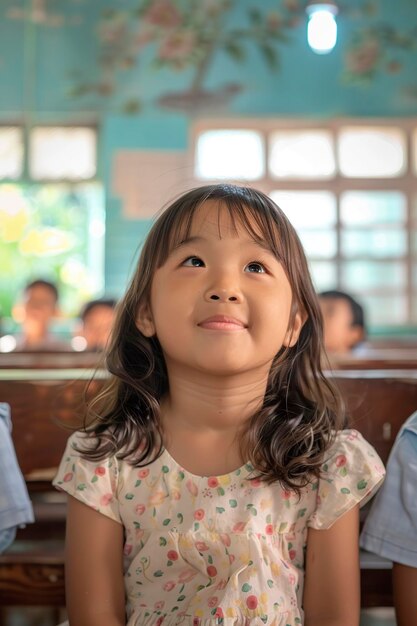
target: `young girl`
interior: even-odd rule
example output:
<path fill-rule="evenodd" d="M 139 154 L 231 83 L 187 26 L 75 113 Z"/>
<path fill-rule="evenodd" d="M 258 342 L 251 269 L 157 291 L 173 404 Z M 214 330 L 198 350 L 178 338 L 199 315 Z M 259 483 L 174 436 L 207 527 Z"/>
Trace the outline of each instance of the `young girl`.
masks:
<path fill-rule="evenodd" d="M 108 387 L 90 408 L 96 418 L 70 439 L 54 484 L 69 493 L 66 551 L 67 605 L 71 626 L 176 626 L 247 626 L 356 626 L 359 620 L 358 503 L 367 501 L 383 477 L 383 467 L 376 453 L 355 430 L 341 430 L 346 422 L 338 396 L 321 371 L 322 327 L 318 305 L 299 238 L 283 213 L 266 195 L 253 189 L 228 185 L 212 185 L 190 191 L 171 205 L 156 221 L 147 239 L 135 275 L 119 308 L 106 363 L 111 375 Z"/>

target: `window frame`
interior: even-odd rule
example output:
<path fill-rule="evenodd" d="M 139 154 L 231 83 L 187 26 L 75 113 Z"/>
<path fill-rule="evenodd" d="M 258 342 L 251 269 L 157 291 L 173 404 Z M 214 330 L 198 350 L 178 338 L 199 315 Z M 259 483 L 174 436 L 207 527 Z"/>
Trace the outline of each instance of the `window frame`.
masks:
<path fill-rule="evenodd" d="M 334 229 L 336 236 L 336 254 L 332 259 L 336 266 L 336 288 L 343 289 L 342 276 L 343 264 L 351 260 L 342 255 L 341 248 L 342 233 L 347 231 L 341 221 L 341 198 L 343 193 L 349 191 L 391 191 L 400 193 L 404 196 L 406 208 L 406 218 L 403 226 L 406 240 L 406 251 L 404 256 L 382 256 L 377 258 L 363 255 L 353 257 L 360 261 L 391 262 L 397 260 L 405 264 L 406 288 L 375 288 L 370 292 L 374 296 L 405 296 L 407 304 L 405 324 L 393 323 L 391 327 L 395 329 L 401 326 L 417 327 L 417 308 L 416 299 L 413 295 L 413 265 L 417 267 L 417 253 L 413 251 L 412 240 L 417 234 L 417 117 L 399 118 L 357 118 L 347 117 L 306 119 L 282 117 L 278 118 L 224 118 L 196 119 L 192 125 L 190 146 L 191 162 L 195 165 L 198 137 L 203 132 L 211 130 L 252 130 L 261 134 L 264 146 L 265 176 L 247 182 L 269 195 L 272 191 L 328 191 L 334 194 L 336 205 L 336 221 Z M 340 173 L 338 150 L 338 134 L 343 127 L 399 128 L 404 134 L 407 163 L 403 173 L 395 177 L 381 178 L 348 177 Z M 272 133 L 281 130 L 322 130 L 330 132 L 334 146 L 334 154 L 336 169 L 334 176 L 321 179 L 274 178 L 269 172 L 269 137 Z M 220 181 L 198 178 L 193 167 L 194 176 L 198 184 L 208 184 Z M 246 184 L 243 179 L 234 179 L 236 183 Z"/>
<path fill-rule="evenodd" d="M 92 123 L 87 121 L 78 122 L 78 121 L 64 122 L 56 121 L 40 122 L 34 123 L 30 126 L 26 126 L 15 120 L 0 122 L 0 130 L 12 127 L 20 129 L 22 134 L 22 148 L 23 152 L 21 177 L 16 178 L 4 177 L 0 177 L 0 184 L 10 183 L 19 184 L 45 184 L 58 183 L 77 184 L 87 182 L 100 182 L 101 178 L 100 172 L 99 149 L 99 127 L 96 122 Z M 58 128 L 67 129 L 76 128 L 89 129 L 94 133 L 95 139 L 95 172 L 94 176 L 87 178 L 69 178 L 65 177 L 55 178 L 33 178 L 30 174 L 30 155 L 31 133 L 35 128 Z"/>

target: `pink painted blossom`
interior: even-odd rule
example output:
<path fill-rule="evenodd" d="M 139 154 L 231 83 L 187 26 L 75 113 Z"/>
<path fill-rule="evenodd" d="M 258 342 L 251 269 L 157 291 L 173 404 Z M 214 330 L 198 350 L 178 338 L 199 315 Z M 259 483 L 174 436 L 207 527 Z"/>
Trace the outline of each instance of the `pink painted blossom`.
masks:
<path fill-rule="evenodd" d="M 216 611 L 215 616 L 217 618 L 224 619 L 224 615 L 223 611 L 221 607 L 218 607 Z"/>
<path fill-rule="evenodd" d="M 185 482 L 186 487 L 191 494 L 191 495 L 196 496 L 198 495 L 198 488 L 196 484 L 190 479 Z"/>
<path fill-rule="evenodd" d="M 100 503 L 102 506 L 106 506 L 110 504 L 113 500 L 113 494 L 109 493 L 105 494 L 100 498 Z"/>
<path fill-rule="evenodd" d="M 204 510 L 202 509 L 196 509 L 194 513 L 194 519 L 200 521 L 204 518 L 205 514 Z"/>
<path fill-rule="evenodd" d="M 174 550 L 169 550 L 167 554 L 167 558 L 171 561 L 179 560 L 178 559 L 178 553 Z"/>
<path fill-rule="evenodd" d="M 252 610 L 256 609 L 258 605 L 258 600 L 256 596 L 252 595 L 247 597 L 246 602 L 247 607 Z"/>
<path fill-rule="evenodd" d="M 220 535 L 220 539 L 224 546 L 228 547 L 231 545 L 231 541 L 230 536 L 226 533 L 221 533 Z"/>
<path fill-rule="evenodd" d="M 346 59 L 347 66 L 350 72 L 361 75 L 370 73 L 375 69 L 381 54 L 380 45 L 377 39 L 369 39 L 348 53 Z"/>
<path fill-rule="evenodd" d="M 168 581 L 164 584 L 163 588 L 165 592 L 166 591 L 168 592 L 172 590 L 176 585 L 177 584 L 173 581 Z"/>
<path fill-rule="evenodd" d="M 272 535 L 274 531 L 274 526 L 271 524 L 267 524 L 265 528 L 265 534 L 270 535 Z"/>
<path fill-rule="evenodd" d="M 205 542 L 201 541 L 197 541 L 195 544 L 195 546 L 199 552 L 207 551 L 209 548 Z"/>
<path fill-rule="evenodd" d="M 182 570 L 179 575 L 178 578 L 178 582 L 181 583 L 189 582 L 197 575 L 197 571 L 193 569 L 189 568 L 185 568 L 187 569 Z"/>
<path fill-rule="evenodd" d="M 172 28 L 178 26 L 181 22 L 181 16 L 177 8 L 171 0 L 154 0 L 150 4 L 148 9 L 143 17 L 144 20 L 152 25 L 164 28 Z"/>
<path fill-rule="evenodd" d="M 335 462 L 337 467 L 343 467 L 347 462 L 346 456 L 344 455 L 338 455 L 336 458 Z"/>
<path fill-rule="evenodd" d="M 165 604 L 166 603 L 162 600 L 159 600 L 154 604 L 154 608 L 157 610 L 162 610 Z"/>
<path fill-rule="evenodd" d="M 221 590 L 225 589 L 228 583 L 228 579 L 221 579 L 218 584 L 213 588 L 216 590 Z"/>
<path fill-rule="evenodd" d="M 287 10 L 292 12 L 296 12 L 300 10 L 301 6 L 300 5 L 300 1 L 298 0 L 284 0 L 284 5 Z"/>
<path fill-rule="evenodd" d="M 213 565 L 209 565 L 207 568 L 207 574 L 212 578 L 214 578 L 217 574 L 217 570 L 215 566 Z"/>
<path fill-rule="evenodd" d="M 145 478 L 149 475 L 149 471 L 151 471 L 147 468 L 143 469 L 142 468 L 139 472 L 138 470 L 138 476 L 140 479 L 144 479 Z"/>
<path fill-rule="evenodd" d="M 217 596 L 213 596 L 208 599 L 208 606 L 211 608 L 213 608 L 217 606 L 219 600 Z"/>
<path fill-rule="evenodd" d="M 123 553 L 125 556 L 129 556 L 131 554 L 133 547 L 131 544 L 125 544 L 123 551 Z"/>
<path fill-rule="evenodd" d="M 158 51 L 158 55 L 161 60 L 174 61 L 181 63 L 191 54 L 196 44 L 196 35 L 192 30 L 179 30 L 169 34 L 164 38 Z"/>
<path fill-rule="evenodd" d="M 246 524 L 246 522 L 237 522 L 233 527 L 233 532 L 243 532 L 245 528 Z"/>
<path fill-rule="evenodd" d="M 209 477 L 207 481 L 209 487 L 212 488 L 216 488 L 219 484 L 219 482 L 217 478 L 215 477 Z"/>
<path fill-rule="evenodd" d="M 147 507 L 143 504 L 139 504 L 135 506 L 135 511 L 137 515 L 141 515 L 145 512 L 146 508 Z"/>
<path fill-rule="evenodd" d="M 289 552 L 289 556 L 291 560 L 294 560 L 296 556 L 296 550 L 294 549 L 290 549 Z"/>
<path fill-rule="evenodd" d="M 95 473 L 97 476 L 101 476 L 105 475 L 106 471 L 105 467 L 101 466 L 99 466 L 95 468 Z"/>
<path fill-rule="evenodd" d="M 73 478 L 73 473 L 71 472 L 69 472 L 65 474 L 63 478 L 63 482 L 70 482 Z"/>
<path fill-rule="evenodd" d="M 274 12 L 270 12 L 267 16 L 267 24 L 269 28 L 270 29 L 274 31 L 279 29 L 280 28 L 284 25 L 284 21 L 282 16 L 279 12 L 273 11 Z"/>

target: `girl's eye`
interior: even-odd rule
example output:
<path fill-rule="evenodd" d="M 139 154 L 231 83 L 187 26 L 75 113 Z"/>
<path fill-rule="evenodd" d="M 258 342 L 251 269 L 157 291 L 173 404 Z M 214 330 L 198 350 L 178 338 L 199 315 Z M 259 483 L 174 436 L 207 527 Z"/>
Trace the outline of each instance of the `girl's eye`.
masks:
<path fill-rule="evenodd" d="M 262 263 L 256 262 L 251 262 L 246 266 L 245 270 L 251 273 L 266 273 L 266 270 Z"/>
<path fill-rule="evenodd" d="M 182 265 L 188 267 L 204 267 L 204 263 L 200 258 L 195 256 L 190 256 L 192 257 L 189 257 L 183 261 Z"/>

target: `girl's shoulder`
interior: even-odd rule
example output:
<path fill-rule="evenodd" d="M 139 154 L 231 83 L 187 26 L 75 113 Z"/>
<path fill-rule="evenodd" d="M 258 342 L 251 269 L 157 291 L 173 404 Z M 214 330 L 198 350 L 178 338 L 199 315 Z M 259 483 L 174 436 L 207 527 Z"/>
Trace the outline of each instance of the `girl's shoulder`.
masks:
<path fill-rule="evenodd" d="M 354 429 L 345 429 L 337 432 L 333 442 L 325 455 L 322 469 L 324 473 L 328 472 L 329 467 L 338 468 L 348 466 L 352 468 L 356 465 L 359 467 L 368 464 L 375 468 L 376 472 L 380 471 L 384 475 L 384 466 L 378 454 L 375 449 L 363 436 L 360 432 Z"/>
<path fill-rule="evenodd" d="M 383 464 L 376 451 L 363 437 L 356 429 L 348 429 L 337 432 L 334 441 L 327 452 L 321 468 L 321 473 L 317 486 L 317 503 L 315 511 L 309 521 L 309 526 L 321 529 L 328 528 L 341 516 L 356 505 L 363 506 L 374 494 L 382 483 L 385 473 Z"/>
<path fill-rule="evenodd" d="M 57 477 L 72 467 L 79 474 L 88 475 L 100 475 L 106 469 L 111 476 L 118 477 L 123 476 L 127 477 L 131 472 L 135 471 L 135 463 L 133 457 L 124 455 L 125 449 L 114 444 L 114 438 L 110 429 L 101 434 L 100 437 L 95 434 L 79 430 L 75 432 L 68 438 L 58 471 Z"/>

